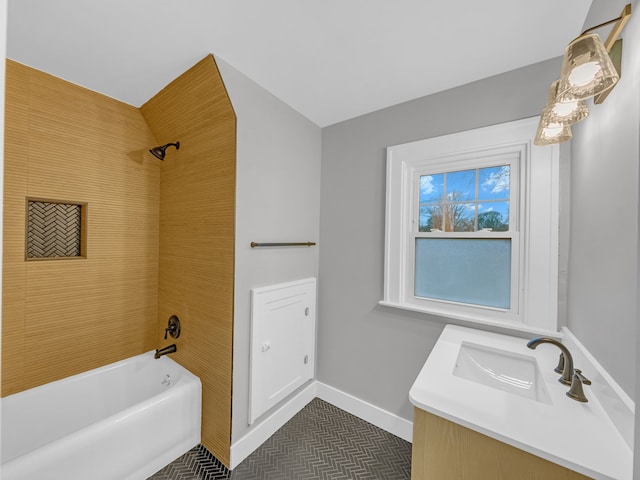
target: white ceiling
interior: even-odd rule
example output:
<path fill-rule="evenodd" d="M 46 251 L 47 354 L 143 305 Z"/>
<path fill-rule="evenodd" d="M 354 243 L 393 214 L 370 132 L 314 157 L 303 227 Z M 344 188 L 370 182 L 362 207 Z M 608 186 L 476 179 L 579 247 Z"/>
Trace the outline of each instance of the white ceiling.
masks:
<path fill-rule="evenodd" d="M 567 43 L 579 34 L 593 0 L 385 0 L 9 0 L 7 57 L 138 107 L 207 54 L 212 52 L 320 126 L 326 126 L 385 107 L 561 55 Z"/>

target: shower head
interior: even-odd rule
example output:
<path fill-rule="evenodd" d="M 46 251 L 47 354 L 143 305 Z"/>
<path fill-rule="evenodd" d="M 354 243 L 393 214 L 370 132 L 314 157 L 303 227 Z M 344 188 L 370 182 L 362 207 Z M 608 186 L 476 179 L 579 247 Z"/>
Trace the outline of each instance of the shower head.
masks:
<path fill-rule="evenodd" d="M 169 143 L 165 145 L 161 146 L 155 147 L 149 150 L 154 156 L 161 160 L 164 160 L 166 149 L 171 146 L 175 146 L 175 147 L 178 151 L 180 147 L 180 142 L 177 142 L 173 143 Z"/>

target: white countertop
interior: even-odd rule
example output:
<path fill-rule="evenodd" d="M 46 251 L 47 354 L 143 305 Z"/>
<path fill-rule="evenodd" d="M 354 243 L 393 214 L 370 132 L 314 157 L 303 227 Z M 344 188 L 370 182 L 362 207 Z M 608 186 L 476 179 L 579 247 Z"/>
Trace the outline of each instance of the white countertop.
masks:
<path fill-rule="evenodd" d="M 583 404 L 566 396 L 569 387 L 557 382 L 559 375 L 553 371 L 557 363 L 560 350 L 554 345 L 540 344 L 535 351 L 526 347 L 527 340 L 520 338 L 451 325 L 447 325 L 410 390 L 410 401 L 419 408 L 518 448 L 596 479 L 632 480 L 633 452 L 608 416 L 589 386 L 584 385 L 584 391 L 589 401 Z M 453 374 L 460 346 L 463 341 L 487 346 L 535 358 L 551 400 L 550 405 L 464 379 Z"/>

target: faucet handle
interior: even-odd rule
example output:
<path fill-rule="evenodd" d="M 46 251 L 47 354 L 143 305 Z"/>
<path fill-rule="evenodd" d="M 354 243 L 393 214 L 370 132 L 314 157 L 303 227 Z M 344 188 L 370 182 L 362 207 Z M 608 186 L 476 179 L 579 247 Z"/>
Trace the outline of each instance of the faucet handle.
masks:
<path fill-rule="evenodd" d="M 559 356 L 559 358 L 558 365 L 555 367 L 554 371 L 557 373 L 563 373 L 565 362 L 565 358 L 564 353 L 561 352 Z"/>
<path fill-rule="evenodd" d="M 582 371 L 579 369 L 574 369 L 574 374 L 577 375 L 580 380 L 583 384 L 590 385 L 593 383 L 587 378 L 583 375 L 582 376 Z"/>
<path fill-rule="evenodd" d="M 165 328 L 165 332 L 164 339 L 166 340 L 169 334 L 173 338 L 179 338 L 181 329 L 180 326 L 180 321 L 178 317 L 173 314 L 169 319 L 167 328 Z"/>
<path fill-rule="evenodd" d="M 171 324 L 171 325 L 164 329 L 165 331 L 164 339 L 166 340 L 168 336 L 168 334 L 171 334 L 173 338 L 174 337 L 177 330 L 175 324 Z"/>
<path fill-rule="evenodd" d="M 580 402 L 586 403 L 588 400 L 585 395 L 583 390 L 582 383 L 582 375 L 575 370 L 572 379 L 571 386 L 569 390 L 566 394 L 568 397 Z"/>

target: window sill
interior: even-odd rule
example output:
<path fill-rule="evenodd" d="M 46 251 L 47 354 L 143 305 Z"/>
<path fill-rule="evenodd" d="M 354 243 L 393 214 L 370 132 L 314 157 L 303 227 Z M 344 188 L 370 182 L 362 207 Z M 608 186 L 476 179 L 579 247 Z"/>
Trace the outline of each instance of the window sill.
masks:
<path fill-rule="evenodd" d="M 476 328 L 480 326 L 498 328 L 506 331 L 548 336 L 554 338 L 562 338 L 561 332 L 536 327 L 517 322 L 504 322 L 497 320 L 493 320 L 455 313 L 449 312 L 443 309 L 431 309 L 413 305 L 396 303 L 381 300 L 377 303 L 382 306 L 430 315 L 433 319 L 441 322 L 445 324 L 450 323 L 448 320 L 455 320 L 455 324 Z"/>

